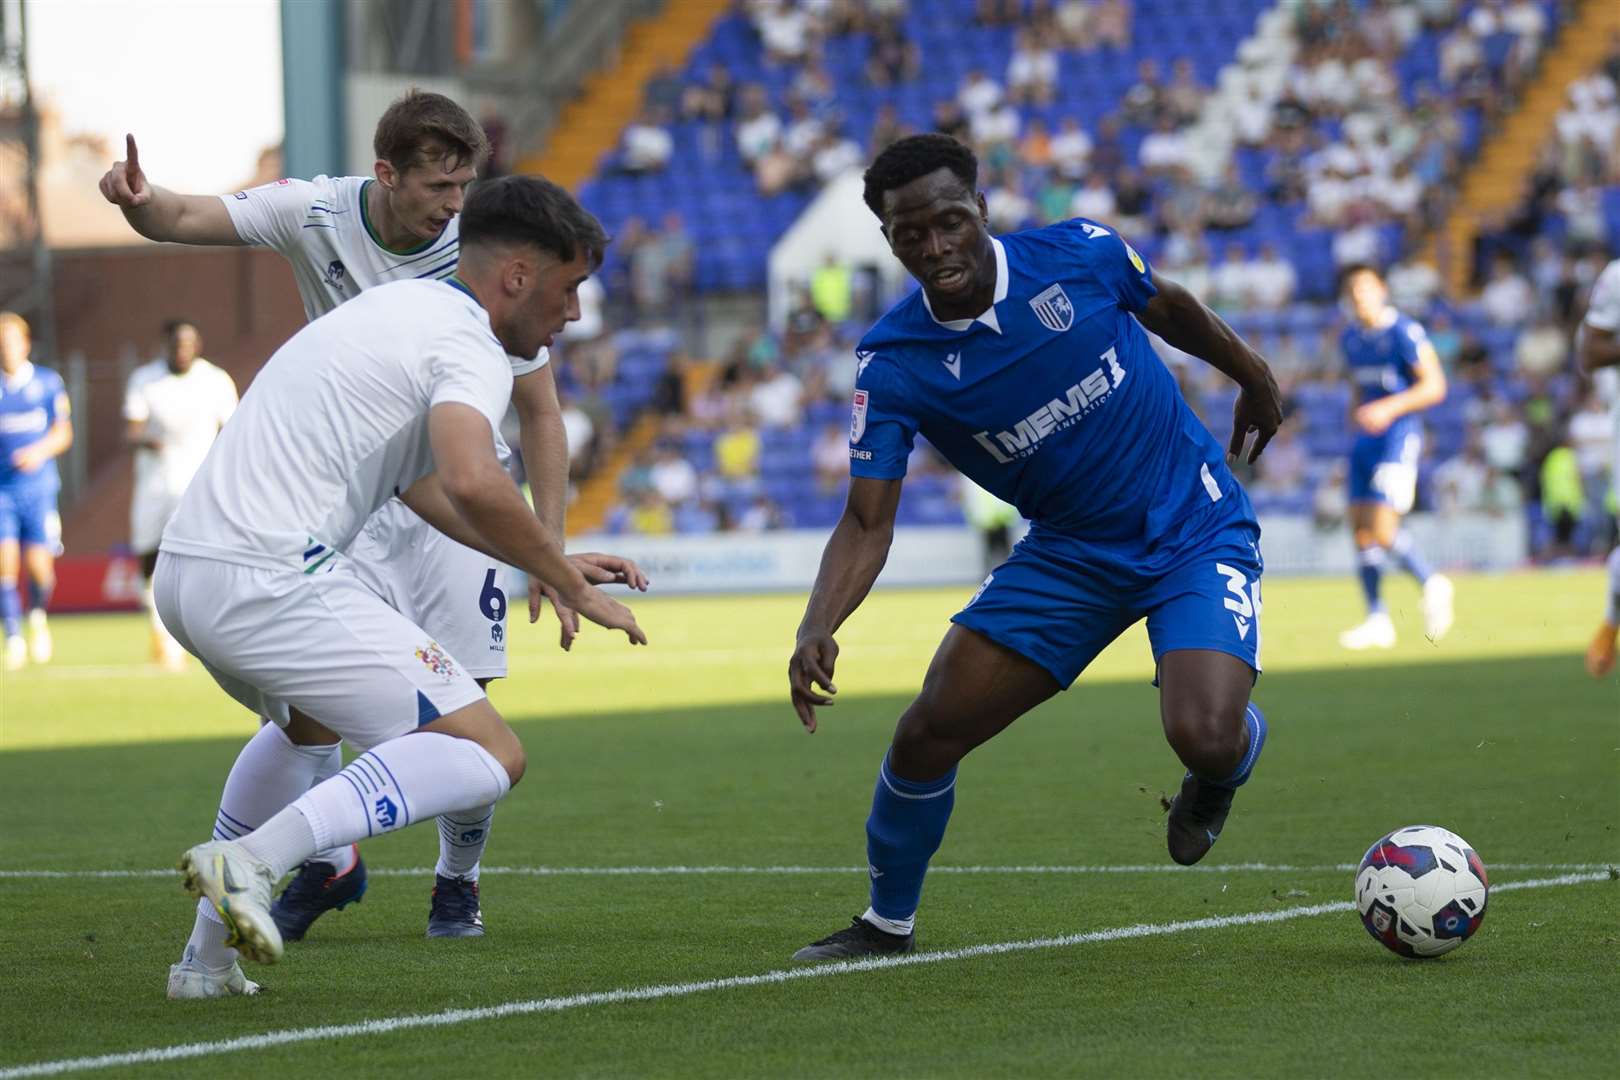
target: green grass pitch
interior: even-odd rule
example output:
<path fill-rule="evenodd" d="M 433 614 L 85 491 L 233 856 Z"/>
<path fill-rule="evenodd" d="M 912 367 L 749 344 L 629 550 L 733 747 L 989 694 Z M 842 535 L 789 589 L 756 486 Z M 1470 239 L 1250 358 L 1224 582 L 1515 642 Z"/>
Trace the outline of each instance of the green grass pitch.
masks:
<path fill-rule="evenodd" d="M 633 600 L 653 646 L 635 652 L 596 629 L 564 656 L 549 625 L 513 629 L 514 673 L 492 696 L 526 741 L 530 772 L 496 814 L 483 886 L 487 938 L 470 942 L 424 939 L 435 830 L 418 827 L 368 844 L 372 889 L 362 904 L 325 918 L 276 967 L 248 969 L 267 989 L 259 998 L 173 1003 L 162 992 L 192 918 L 176 874 L 86 877 L 82 871 L 158 871 L 207 834 L 224 776 L 252 722 L 199 672 L 167 677 L 144 665 L 145 631 L 138 617 L 57 619 L 58 661 L 0 682 L 0 1078 L 28 1064 L 197 1044 L 207 1053 L 103 1068 L 104 1076 L 814 1076 L 1267 1075 L 1607 1075 L 1620 1053 L 1620 888 L 1601 868 L 1620 863 L 1620 683 L 1588 680 L 1578 658 L 1600 609 L 1601 575 L 1584 571 L 1459 579 L 1457 629 L 1438 646 L 1423 639 L 1410 582 L 1389 586 L 1402 644 L 1381 655 L 1341 653 L 1333 639 L 1359 615 L 1350 581 L 1269 581 L 1260 703 L 1273 723 L 1268 753 L 1205 868 L 1172 871 L 1164 850 L 1160 801 L 1181 772 L 1161 737 L 1144 635 L 1129 633 L 1070 691 L 1029 716 L 964 763 L 953 822 L 925 891 L 918 945 L 927 953 L 1125 929 L 1066 944 L 774 981 L 793 950 L 865 908 L 863 822 L 880 754 L 964 590 L 879 592 L 841 634 L 840 702 L 809 737 L 786 704 L 784 672 L 802 597 Z M 1446 825 L 1470 840 L 1501 885 L 1596 867 L 1595 880 L 1495 893 L 1478 937 L 1439 962 L 1403 962 L 1376 946 L 1350 911 L 1296 912 L 1350 899 L 1353 862 L 1385 831 L 1415 822 Z M 648 873 L 524 873 L 539 868 L 664 868 Z M 507 1015 L 441 1013 L 530 1003 Z"/>

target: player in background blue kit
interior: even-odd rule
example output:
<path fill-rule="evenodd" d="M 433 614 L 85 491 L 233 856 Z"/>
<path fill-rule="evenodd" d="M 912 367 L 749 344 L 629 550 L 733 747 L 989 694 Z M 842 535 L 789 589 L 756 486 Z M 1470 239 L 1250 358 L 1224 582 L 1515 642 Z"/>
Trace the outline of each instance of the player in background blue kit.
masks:
<path fill-rule="evenodd" d="M 1454 587 L 1448 578 L 1433 571 L 1400 521 L 1413 507 L 1423 435 L 1420 412 L 1444 400 L 1447 385 L 1439 360 L 1421 325 L 1391 307 L 1387 288 L 1378 271 L 1360 264 L 1345 268 L 1340 281 L 1354 318 L 1340 339 L 1348 376 L 1355 385 L 1357 396 L 1352 419 L 1359 432 L 1351 451 L 1348 478 L 1351 525 L 1357 550 L 1358 573 L 1368 609 L 1366 620 L 1340 635 L 1340 644 L 1348 649 L 1391 648 L 1397 636 L 1381 596 L 1382 575 L 1391 558 L 1413 575 L 1423 590 L 1422 603 L 1428 639 L 1436 642 L 1452 627 Z"/>
<path fill-rule="evenodd" d="M 806 729 L 816 730 L 816 708 L 833 704 L 837 630 L 866 596 L 886 559 L 909 450 L 920 433 L 964 474 L 1032 520 L 1030 532 L 954 618 L 917 697 L 901 718 L 880 768 L 867 827 L 871 907 L 851 925 L 798 951 L 794 959 L 815 960 L 910 951 L 924 873 L 947 828 L 960 759 L 1025 713 L 1067 687 L 1106 645 L 1145 616 L 1156 661 L 1164 732 L 1186 770 L 1168 817 L 1168 849 L 1176 863 L 1193 864 L 1207 853 L 1225 823 L 1236 789 L 1248 779 L 1265 743 L 1266 720 L 1248 699 L 1259 668 L 1260 560 L 1256 517 L 1217 444 L 1182 399 L 1173 378 L 1149 345 L 1144 326 L 1238 381 L 1232 454 L 1254 433 L 1253 461 L 1281 422 L 1280 393 L 1263 359 L 1185 289 L 1158 276 L 1110 227 L 1082 219 L 993 239 L 972 151 L 945 135 L 920 135 L 899 140 L 881 153 L 865 175 L 865 195 L 896 255 L 922 287 L 887 313 L 860 343 L 850 449 L 852 479 L 846 508 L 827 545 L 789 667 L 792 702 Z"/>
<path fill-rule="evenodd" d="M 61 529 L 56 505 L 60 481 L 55 459 L 71 445 L 73 436 L 68 400 L 62 379 L 55 371 L 34 365 L 29 360 L 31 341 L 27 321 L 13 312 L 0 312 L 0 620 L 4 633 L 3 665 L 6 670 L 19 670 L 30 658 L 37 663 L 49 662 L 53 649 L 45 612 L 55 581 L 54 560 L 59 551 Z M 22 609 L 17 587 L 22 564 L 27 569 L 30 642 L 22 637 Z"/>

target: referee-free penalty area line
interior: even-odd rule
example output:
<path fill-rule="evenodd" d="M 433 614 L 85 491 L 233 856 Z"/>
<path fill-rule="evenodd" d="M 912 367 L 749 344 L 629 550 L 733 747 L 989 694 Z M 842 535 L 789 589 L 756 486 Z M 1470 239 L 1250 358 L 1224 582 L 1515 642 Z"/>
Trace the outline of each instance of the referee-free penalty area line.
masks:
<path fill-rule="evenodd" d="M 1271 873 L 1325 873 L 1355 870 L 1357 863 L 1302 865 L 1249 862 L 1185 867 L 1173 864 L 1017 865 L 993 865 L 931 866 L 929 874 L 1001 875 L 1005 874 L 1060 875 L 1152 874 L 1190 875 L 1254 872 Z M 664 866 L 483 866 L 480 873 L 501 876 L 561 877 L 664 876 L 766 876 L 867 874 L 867 866 L 740 865 L 672 865 Z M 179 873 L 171 868 L 154 869 L 80 869 L 70 870 L 24 869 L 0 870 L 0 879 L 35 880 L 67 879 L 71 880 L 165 878 Z M 1517 871 L 1541 873 L 1601 871 L 1611 867 L 1604 863 L 1492 863 L 1487 868 L 1492 871 Z M 395 877 L 417 877 L 433 875 L 435 868 L 429 867 L 368 867 L 370 876 Z"/>
<path fill-rule="evenodd" d="M 561 1012 L 584 1007 L 666 999 L 872 971 L 1207 930 L 1276 923 L 1312 916 L 1354 910 L 1352 902 L 1336 902 L 1175 922 L 1135 925 L 1039 939 L 986 944 L 963 948 L 778 970 L 756 975 L 657 985 L 512 1002 L 500 1005 L 375 1019 L 356 1023 L 280 1030 L 216 1041 L 173 1045 L 98 1056 L 54 1060 L 0 1069 L 0 1080 L 9 1080 L 82 1071 L 167 1062 L 321 1040 L 339 1040 L 423 1028 L 436 1028 L 517 1016 Z M 1498 892 L 1578 884 L 1608 879 L 1607 871 L 1567 874 L 1554 877 L 1503 883 L 1492 888 Z"/>

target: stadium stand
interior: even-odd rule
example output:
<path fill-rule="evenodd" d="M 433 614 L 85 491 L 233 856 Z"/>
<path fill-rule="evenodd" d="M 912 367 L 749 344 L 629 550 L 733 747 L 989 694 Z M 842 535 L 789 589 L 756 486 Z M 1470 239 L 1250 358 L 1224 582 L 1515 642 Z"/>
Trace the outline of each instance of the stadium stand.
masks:
<path fill-rule="evenodd" d="M 1452 395 L 1426 417 L 1430 437 L 1420 506 L 1524 514 L 1536 550 L 1588 550 L 1606 533 L 1594 447 L 1583 450 L 1589 506 L 1561 533 L 1540 505 L 1542 466 L 1582 415 L 1586 388 L 1572 375 L 1567 350 L 1582 292 L 1620 239 L 1620 163 L 1615 152 L 1620 46 L 1576 84 L 1521 206 L 1482 232 L 1469 259 L 1491 270 L 1477 299 L 1455 294 L 1425 254 L 1452 207 L 1451 196 L 1501 122 L 1533 85 L 1575 9 L 1552 0 L 1331 2 L 1277 6 L 1251 0 L 1188 7 L 1165 0 L 1093 3 L 764 3 L 739 4 L 686 59 L 649 82 L 642 121 L 662 124 L 674 148 L 662 168 L 626 168 L 624 143 L 604 158 L 582 196 L 621 236 L 657 238 L 667 219 L 690 235 L 690 277 L 673 287 L 701 294 L 762 288 L 767 254 L 834 168 L 851 168 L 907 130 L 949 130 L 977 146 L 994 226 L 1001 232 L 1080 214 L 1118 223 L 1164 272 L 1201 292 L 1276 364 L 1291 398 L 1293 432 L 1249 484 L 1261 512 L 1314 514 L 1325 527 L 1336 524 L 1348 427 L 1348 389 L 1337 378 L 1337 267 L 1366 260 L 1387 266 L 1398 304 L 1426 320 L 1451 377 Z M 816 452 L 845 424 L 854 363 L 848 349 L 865 324 L 851 320 L 845 291 L 806 281 L 785 332 L 746 334 L 711 379 L 690 381 L 660 404 L 657 434 L 625 469 L 609 528 L 653 532 L 830 526 L 842 508 L 842 490 Z M 959 480 L 920 446 L 899 515 L 903 524 L 960 523 Z M 660 362 L 643 337 L 629 337 L 634 376 L 596 393 L 595 410 L 623 420 L 652 399 Z M 1219 437 L 1229 428 L 1232 391 L 1215 373 L 1168 350 L 1190 400 Z M 648 272 L 639 238 L 617 248 L 603 275 L 611 295 L 633 296 Z M 667 326 L 670 317 L 638 310 L 641 322 Z"/>

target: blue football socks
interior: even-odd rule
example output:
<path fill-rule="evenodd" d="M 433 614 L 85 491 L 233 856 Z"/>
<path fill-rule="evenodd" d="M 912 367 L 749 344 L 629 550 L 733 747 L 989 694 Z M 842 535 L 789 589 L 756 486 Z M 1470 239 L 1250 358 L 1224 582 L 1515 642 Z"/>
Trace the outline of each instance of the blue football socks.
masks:
<path fill-rule="evenodd" d="M 1425 584 L 1433 573 L 1432 566 L 1418 548 L 1410 533 L 1404 529 L 1397 533 L 1389 550 L 1400 566 L 1413 575 L 1420 585 Z"/>
<path fill-rule="evenodd" d="M 1263 714 L 1258 706 L 1251 702 L 1247 706 L 1245 714 L 1245 722 L 1248 732 L 1248 747 L 1236 770 L 1227 777 L 1211 780 L 1221 787 L 1235 788 L 1242 786 L 1250 777 L 1263 749 L 1267 734 L 1268 726 Z"/>
<path fill-rule="evenodd" d="M 0 620 L 6 637 L 15 637 L 21 634 L 21 603 L 15 580 L 0 580 Z"/>
<path fill-rule="evenodd" d="M 886 755 L 880 770 L 867 827 L 872 910 L 884 919 L 902 923 L 909 922 L 917 910 L 927 865 L 941 843 L 954 803 L 955 768 L 937 779 L 921 782 L 905 780 L 893 774 Z"/>
<path fill-rule="evenodd" d="M 1358 549 L 1358 572 L 1369 614 L 1376 614 L 1384 610 L 1380 594 L 1382 577 L 1386 560 L 1386 550 L 1380 546 L 1375 545 Z"/>

